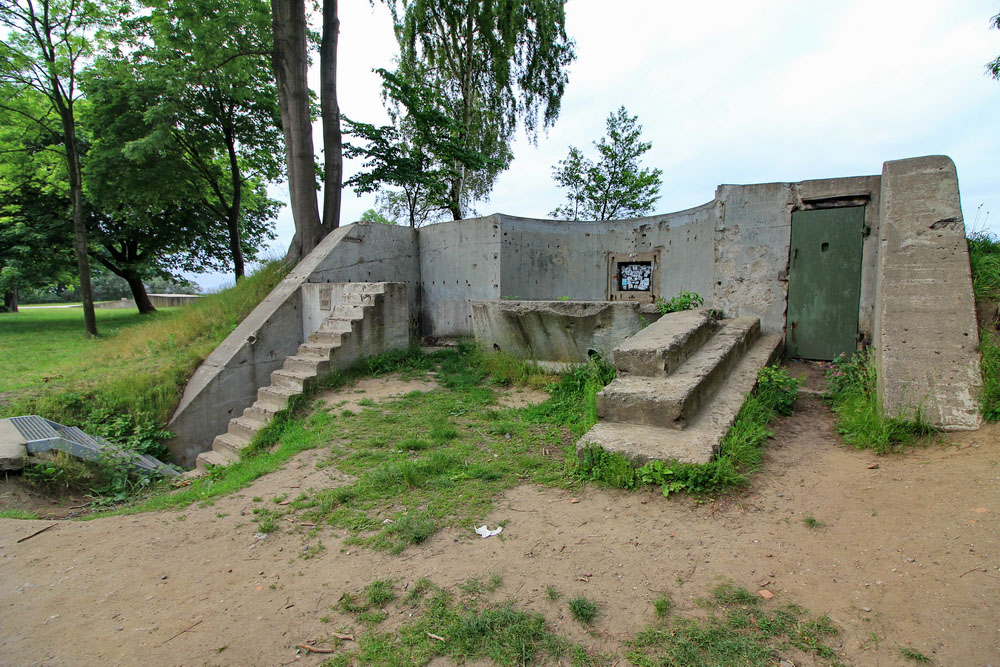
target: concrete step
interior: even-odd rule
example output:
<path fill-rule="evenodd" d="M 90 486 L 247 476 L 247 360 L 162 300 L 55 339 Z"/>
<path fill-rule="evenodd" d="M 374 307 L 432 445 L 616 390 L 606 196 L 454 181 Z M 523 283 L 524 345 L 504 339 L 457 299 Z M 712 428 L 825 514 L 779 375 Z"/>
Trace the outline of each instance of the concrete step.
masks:
<path fill-rule="evenodd" d="M 329 369 L 330 363 L 329 358 L 324 359 L 308 356 L 302 356 L 295 355 L 286 358 L 282 368 L 298 373 L 303 373 L 317 375 L 326 373 Z"/>
<path fill-rule="evenodd" d="M 644 328 L 614 349 L 613 353 L 615 366 L 620 373 L 647 376 L 660 376 L 669 375 L 704 344 L 718 328 L 718 323 L 709 314 L 708 310 L 690 310 L 665 315 L 652 324 Z"/>
<path fill-rule="evenodd" d="M 719 443 L 728 431 L 742 406 L 748 393 L 755 387 L 758 370 L 780 358 L 783 338 L 779 335 L 765 335 L 758 338 L 749 349 L 735 364 L 711 402 L 682 430 L 671 428 L 604 421 L 598 423 L 577 442 L 578 455 L 586 446 L 596 446 L 611 452 L 622 454 L 640 466 L 651 460 L 675 460 L 687 463 L 708 463 L 716 453 Z"/>
<path fill-rule="evenodd" d="M 271 372 L 272 385 L 294 389 L 300 393 L 304 391 L 315 379 L 315 374 L 288 370 L 284 369 L 279 369 Z"/>
<path fill-rule="evenodd" d="M 238 459 L 241 451 L 249 445 L 251 438 L 231 432 L 227 432 L 216 437 L 213 442 L 213 450 L 226 455 L 232 455 Z"/>
<path fill-rule="evenodd" d="M 385 294 L 385 283 L 354 282 L 356 283 L 348 283 L 344 288 L 344 295 L 363 294 Z"/>
<path fill-rule="evenodd" d="M 248 440 L 252 439 L 266 424 L 262 422 L 242 416 L 231 419 L 228 425 L 228 433 L 242 437 Z"/>
<path fill-rule="evenodd" d="M 339 347 L 340 341 L 339 333 L 336 337 L 336 344 L 323 344 L 308 342 L 300 344 L 296 354 L 300 357 L 311 357 L 321 359 L 329 360 L 331 355 L 331 351 Z"/>
<path fill-rule="evenodd" d="M 259 400 L 257 400 L 254 404 L 244 410 L 243 417 L 259 422 L 263 425 L 268 424 L 274 417 L 276 413 L 284 408 L 278 405 Z"/>
<path fill-rule="evenodd" d="M 326 322 L 336 319 L 353 320 L 358 320 L 364 318 L 364 310 L 373 306 L 367 305 L 338 304 L 333 310 L 331 315 L 320 328 L 325 328 Z"/>
<path fill-rule="evenodd" d="M 196 459 L 196 469 L 203 471 L 207 471 L 210 467 L 225 466 L 238 460 L 238 455 L 227 453 L 223 453 L 213 450 L 209 450 L 199 454 Z"/>
<path fill-rule="evenodd" d="M 596 395 L 597 414 L 606 421 L 683 429 L 698 412 L 707 399 L 715 392 L 732 367 L 760 335 L 759 319 L 755 318 L 736 318 L 722 322 L 717 332 L 669 376 L 647 377 L 628 375 L 616 379 Z"/>
<path fill-rule="evenodd" d="M 287 405 L 289 399 L 302 393 L 301 391 L 290 387 L 272 385 L 258 389 L 258 401 L 264 403 L 284 409 Z"/>
<path fill-rule="evenodd" d="M 333 328 L 340 325 L 327 326 L 327 324 L 321 325 L 321 327 L 309 335 L 306 344 L 316 347 L 322 346 L 330 348 L 341 346 L 345 337 L 350 335 L 351 331 L 350 326 L 350 321 L 346 321 L 348 328 Z"/>

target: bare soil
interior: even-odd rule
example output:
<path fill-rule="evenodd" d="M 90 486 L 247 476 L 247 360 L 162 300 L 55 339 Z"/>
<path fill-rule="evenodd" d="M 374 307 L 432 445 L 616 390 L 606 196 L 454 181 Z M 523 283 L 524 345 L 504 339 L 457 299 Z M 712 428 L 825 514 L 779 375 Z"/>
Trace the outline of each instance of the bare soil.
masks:
<path fill-rule="evenodd" d="M 1000 427 L 991 424 L 976 432 L 950 434 L 925 447 L 882 458 L 841 445 L 827 407 L 816 398 L 804 398 L 792 417 L 777 422 L 763 467 L 746 490 L 710 502 L 663 496 L 655 489 L 632 493 L 589 487 L 572 491 L 524 485 L 497 499 L 496 510 L 483 521 L 492 527 L 505 520 L 503 536 L 481 539 L 469 528 L 441 531 L 424 544 L 394 556 L 343 545 L 341 533 L 327 529 L 320 535 L 326 551 L 308 560 L 300 555 L 312 543 L 292 516 L 279 532 L 261 539 L 252 521 L 253 496 L 296 495 L 300 489 L 345 483 L 345 477 L 313 465 L 320 453 L 306 452 L 242 492 L 181 511 L 76 521 L 0 521 L 0 662 L 6 665 L 318 665 L 328 656 L 300 652 L 296 645 L 347 630 L 364 630 L 331 608 L 344 591 L 356 591 L 375 579 L 392 577 L 401 589 L 422 576 L 452 590 L 468 578 L 504 577 L 493 599 L 516 598 L 523 606 L 543 613 L 553 629 L 595 651 L 622 652 L 621 643 L 654 619 L 651 599 L 669 593 L 680 616 L 701 614 L 694 602 L 721 581 L 775 593 L 774 603 L 796 603 L 816 614 L 827 613 L 843 630 L 833 645 L 844 662 L 856 665 L 903 665 L 900 647 L 917 649 L 941 665 L 1000 665 L 1000 534 Z M 596 599 L 601 611 L 589 632 L 570 618 L 564 601 L 577 593 Z M 390 618 L 380 628 L 393 629 L 408 619 L 404 614 Z M 553 585 L 564 597 L 554 602 L 544 592 Z M 812 665 L 810 657 L 794 655 L 795 665 Z M 19 542 L 47 525 L 55 527 Z"/>

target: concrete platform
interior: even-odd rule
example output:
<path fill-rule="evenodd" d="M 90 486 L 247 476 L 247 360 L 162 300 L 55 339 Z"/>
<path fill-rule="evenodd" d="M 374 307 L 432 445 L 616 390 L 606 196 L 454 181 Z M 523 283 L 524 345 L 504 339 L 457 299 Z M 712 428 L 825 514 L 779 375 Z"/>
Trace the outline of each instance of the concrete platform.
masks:
<path fill-rule="evenodd" d="M 665 376 L 670 374 L 703 345 L 715 331 L 718 325 L 707 310 L 690 310 L 665 315 L 655 323 L 641 330 L 614 349 L 614 363 L 619 372 L 646 376 Z"/>

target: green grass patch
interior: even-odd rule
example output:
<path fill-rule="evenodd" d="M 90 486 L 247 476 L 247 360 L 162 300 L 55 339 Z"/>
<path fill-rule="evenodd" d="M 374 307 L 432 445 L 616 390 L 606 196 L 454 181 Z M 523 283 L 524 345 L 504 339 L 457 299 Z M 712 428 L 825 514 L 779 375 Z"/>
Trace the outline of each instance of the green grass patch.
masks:
<path fill-rule="evenodd" d="M 739 665 L 747 667 L 767 667 L 777 664 L 788 651 L 795 649 L 811 655 L 819 664 L 838 665 L 842 664 L 826 641 L 840 633 L 828 616 L 813 616 L 793 605 L 771 605 L 744 589 L 728 584 L 722 584 L 713 589 L 711 597 L 700 602 L 707 611 L 707 617 L 680 619 L 668 624 L 657 623 L 641 631 L 628 644 L 627 658 L 639 667 L 669 666 L 676 667 L 701 667 L 709 665 Z"/>
<path fill-rule="evenodd" d="M 975 299 L 982 304 L 1000 304 L 1000 241 L 995 235 L 985 232 L 971 234 L 968 239 L 969 254 Z M 980 412 L 986 421 L 994 422 L 1000 420 L 1000 345 L 998 341 L 998 322 L 984 322 L 980 328 L 981 370 L 983 385 L 979 398 Z"/>
<path fill-rule="evenodd" d="M 902 446 L 914 444 L 922 437 L 937 431 L 924 420 L 919 407 L 911 410 L 912 417 L 892 417 L 885 414 L 877 389 L 877 372 L 872 353 L 866 351 L 857 353 L 852 358 L 842 355 L 833 361 L 833 367 L 827 374 L 827 387 L 833 409 L 838 419 L 837 429 L 846 443 L 860 449 L 871 449 L 880 454 L 892 451 Z"/>
<path fill-rule="evenodd" d="M 39 519 L 38 515 L 34 512 L 15 509 L 2 509 L 0 512 L 0 519 L 19 519 L 32 520 Z"/>
<path fill-rule="evenodd" d="M 901 657 L 914 662 L 928 664 L 932 662 L 928 656 L 917 650 L 909 647 L 901 647 L 899 650 Z"/>
<path fill-rule="evenodd" d="M 592 624 L 598 614 L 598 606 L 595 601 L 582 595 L 579 595 L 572 598 L 568 601 L 568 608 L 573 618 L 582 624 L 587 625 Z"/>
<path fill-rule="evenodd" d="M 459 599 L 426 580 L 418 580 L 411 589 L 420 593 L 387 604 L 386 616 L 403 612 L 414 618 L 393 632 L 380 631 L 372 621 L 370 605 L 354 602 L 364 597 L 364 590 L 355 593 L 345 592 L 337 608 L 367 628 L 355 636 L 357 641 L 349 646 L 331 639 L 330 644 L 342 650 L 323 664 L 330 666 L 365 665 L 423 665 L 435 658 L 448 658 L 459 663 L 486 659 L 500 665 L 548 664 L 559 659 L 578 665 L 599 664 L 599 660 L 550 630 L 543 616 L 519 608 L 513 600 L 482 606 L 467 598 Z"/>
<path fill-rule="evenodd" d="M 706 464 L 653 461 L 637 469 L 624 456 L 593 447 L 585 450 L 576 474 L 583 479 L 599 482 L 620 488 L 629 489 L 647 485 L 658 485 L 665 495 L 678 492 L 701 494 L 714 494 L 744 484 L 749 474 L 758 468 L 762 459 L 765 442 L 774 434 L 766 427 L 777 416 L 790 414 L 801 382 L 791 377 L 786 370 L 779 367 L 766 367 L 759 372 L 757 388 L 747 397 L 732 426 L 721 442 L 716 457 Z"/>

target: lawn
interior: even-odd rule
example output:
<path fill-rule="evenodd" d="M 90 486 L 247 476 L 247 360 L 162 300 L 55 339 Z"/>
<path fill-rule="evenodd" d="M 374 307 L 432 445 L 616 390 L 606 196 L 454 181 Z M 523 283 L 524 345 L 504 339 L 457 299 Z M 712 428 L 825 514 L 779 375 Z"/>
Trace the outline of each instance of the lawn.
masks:
<path fill-rule="evenodd" d="M 89 339 L 84 335 L 83 308 L 31 308 L 15 313 L 0 313 L 0 395 L 11 394 L 44 386 L 49 383 L 61 384 L 68 379 L 79 375 L 82 369 L 89 367 L 89 361 L 106 340 L 115 338 L 124 330 L 149 321 L 172 317 L 178 308 L 163 309 L 152 316 L 144 316 L 132 309 L 97 309 L 96 314 L 100 336 L 96 339 Z"/>

